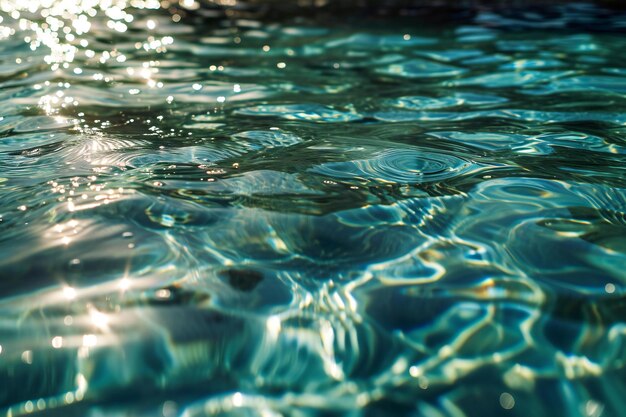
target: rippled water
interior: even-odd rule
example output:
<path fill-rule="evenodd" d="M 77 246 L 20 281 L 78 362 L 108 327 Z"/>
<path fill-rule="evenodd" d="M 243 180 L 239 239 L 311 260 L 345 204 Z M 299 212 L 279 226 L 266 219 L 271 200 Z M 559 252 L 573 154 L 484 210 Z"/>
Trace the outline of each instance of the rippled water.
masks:
<path fill-rule="evenodd" d="M 148 0 L 10 0 L 0 2 L 0 411 L 3 415 L 90 416 L 451 416 L 621 416 L 626 405 L 626 14 L 588 4 L 519 9 L 481 7 L 461 9 L 288 9 L 223 2 L 219 5 Z"/>

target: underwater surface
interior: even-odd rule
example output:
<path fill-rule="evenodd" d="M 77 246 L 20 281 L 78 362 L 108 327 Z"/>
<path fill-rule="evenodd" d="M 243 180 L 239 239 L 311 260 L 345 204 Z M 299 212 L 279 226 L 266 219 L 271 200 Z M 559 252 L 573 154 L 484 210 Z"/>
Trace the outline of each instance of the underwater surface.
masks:
<path fill-rule="evenodd" d="M 508 416 L 624 416 L 626 399 L 626 12 L 582 3 L 520 9 L 493 7 L 420 7 L 342 10 L 242 4 L 228 0 L 215 5 L 188 0 L 3 0 L 0 10 L 0 415 L 13 416 L 378 416 L 471 417 Z"/>

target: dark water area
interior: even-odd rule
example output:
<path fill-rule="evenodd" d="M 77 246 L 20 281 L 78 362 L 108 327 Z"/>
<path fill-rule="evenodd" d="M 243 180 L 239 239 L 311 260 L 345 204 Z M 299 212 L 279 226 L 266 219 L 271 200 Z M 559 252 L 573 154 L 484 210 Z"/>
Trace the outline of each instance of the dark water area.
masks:
<path fill-rule="evenodd" d="M 0 4 L 0 415 L 201 417 L 206 416 L 410 416 L 437 417 L 542 416 L 619 417 L 626 406 L 626 12 L 607 3 L 570 3 L 541 6 L 448 5 L 339 8 L 256 3 L 136 0 L 10 0 Z"/>

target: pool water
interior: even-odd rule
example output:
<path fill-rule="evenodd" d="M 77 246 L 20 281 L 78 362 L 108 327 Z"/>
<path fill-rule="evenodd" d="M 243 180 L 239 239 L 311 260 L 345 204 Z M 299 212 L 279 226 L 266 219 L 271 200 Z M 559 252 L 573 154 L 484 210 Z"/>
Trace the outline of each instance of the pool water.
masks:
<path fill-rule="evenodd" d="M 312 8 L 222 1 L 217 5 L 186 0 L 6 0 L 0 8 L 0 415 L 100 416 L 422 416 L 426 417 L 551 416 L 620 417 L 626 404 L 626 12 L 583 3 L 521 9 L 486 6 L 450 7 Z"/>

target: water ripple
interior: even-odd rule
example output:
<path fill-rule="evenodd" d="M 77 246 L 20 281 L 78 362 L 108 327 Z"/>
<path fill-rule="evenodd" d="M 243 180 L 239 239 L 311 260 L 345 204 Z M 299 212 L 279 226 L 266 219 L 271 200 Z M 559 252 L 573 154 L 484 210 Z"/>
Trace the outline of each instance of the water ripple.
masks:
<path fill-rule="evenodd" d="M 478 165 L 453 155 L 443 154 L 425 150 L 401 149 L 391 149 L 380 153 L 375 158 L 343 162 L 333 162 L 312 168 L 310 172 L 341 180 L 350 179 L 358 179 L 382 182 L 397 183 L 419 183 L 443 181 L 461 175 L 466 175 L 470 172 L 477 169 Z"/>

